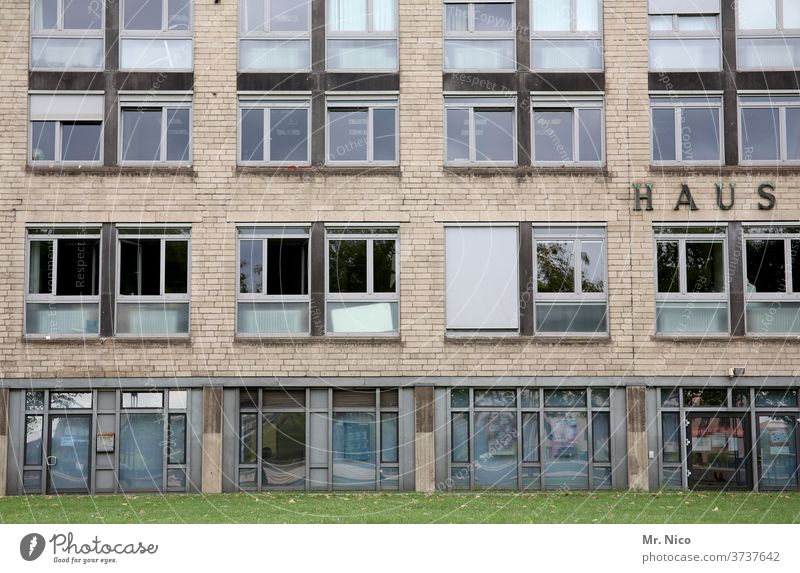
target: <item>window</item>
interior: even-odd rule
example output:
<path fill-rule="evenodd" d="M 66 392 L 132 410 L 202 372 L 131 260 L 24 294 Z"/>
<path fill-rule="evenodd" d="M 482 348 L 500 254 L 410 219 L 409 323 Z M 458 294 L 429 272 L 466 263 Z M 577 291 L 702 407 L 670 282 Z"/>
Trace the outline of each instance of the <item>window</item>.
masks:
<path fill-rule="evenodd" d="M 649 48 L 650 70 L 657 71 L 687 70 L 692 71 L 712 71 L 721 70 L 720 0 L 699 0 L 677 4 L 671 0 L 649 0 Z"/>
<path fill-rule="evenodd" d="M 532 99 L 533 143 L 533 165 L 575 165 L 598 166 L 603 164 L 603 103 L 601 98 L 590 98 L 570 100 L 564 100 L 560 97 L 537 96 Z"/>
<path fill-rule="evenodd" d="M 453 226 L 445 228 L 445 269 L 446 329 L 454 331 L 478 331 L 517 332 L 519 325 L 518 232 L 517 226 Z"/>
<path fill-rule="evenodd" d="M 190 99 L 162 100 L 154 96 L 152 100 L 142 101 L 132 96 L 121 95 L 120 117 L 121 121 L 119 158 L 122 165 L 148 165 L 158 164 L 175 165 L 189 165 L 191 161 L 191 103 Z"/>
<path fill-rule="evenodd" d="M 189 292 L 190 230 L 186 228 L 156 228 L 118 227 L 117 275 L 116 322 L 115 334 L 120 335 L 151 336 L 177 336 L 189 334 Z"/>
<path fill-rule="evenodd" d="M 515 49 L 515 2 L 492 2 L 478 3 L 454 0 L 445 0 L 445 25 L 444 70 L 516 70 Z"/>
<path fill-rule="evenodd" d="M 30 65 L 33 70 L 54 70 L 79 69 L 102 70 L 104 66 L 104 22 L 105 2 L 96 0 L 31 0 L 31 22 Z"/>
<path fill-rule="evenodd" d="M 602 70 L 602 12 L 600 0 L 532 0 L 531 18 L 532 22 L 531 59 L 531 69 L 536 70 L 583 71 Z"/>
<path fill-rule="evenodd" d="M 102 165 L 104 96 L 89 94 L 71 94 L 62 92 L 58 94 L 36 94 L 30 96 L 30 105 L 29 160 L 31 164 L 94 165 Z"/>
<path fill-rule="evenodd" d="M 27 229 L 27 271 L 25 333 L 30 336 L 69 336 L 80 337 L 99 334 L 100 228 L 62 227 L 32 227 Z"/>
<path fill-rule="evenodd" d="M 334 71 L 393 71 L 398 69 L 397 40 L 397 0 L 327 0 L 326 59 L 326 69 Z"/>
<path fill-rule="evenodd" d="M 653 163 L 659 165 L 681 164 L 704 165 L 720 165 L 722 161 L 722 97 L 701 97 L 651 97 L 651 143 Z"/>
<path fill-rule="evenodd" d="M 333 164 L 365 165 L 369 164 L 384 165 L 392 165 L 398 163 L 398 125 L 397 100 L 396 96 L 371 100 L 357 99 L 329 96 L 327 100 L 327 162 Z"/>
<path fill-rule="evenodd" d="M 239 163 L 243 165 L 310 165 L 310 101 L 308 97 L 252 98 L 240 97 L 239 104 L 240 121 L 239 126 Z"/>
<path fill-rule="evenodd" d="M 309 315 L 309 238 L 308 227 L 239 227 L 238 232 L 238 253 L 239 285 L 237 299 L 237 335 L 285 335 L 308 334 L 310 330 Z"/>
<path fill-rule="evenodd" d="M 660 333 L 681 334 L 708 334 L 729 332 L 727 288 L 727 253 L 726 228 L 713 226 L 677 227 L 655 227 L 656 269 L 656 331 Z"/>
<path fill-rule="evenodd" d="M 746 281 L 746 329 L 749 334 L 800 334 L 800 226 L 765 225 L 765 226 L 744 226 Z"/>
<path fill-rule="evenodd" d="M 311 1 L 306 0 L 240 0 L 239 70 L 244 71 L 264 71 L 309 70 L 311 66 L 310 45 Z"/>
<path fill-rule="evenodd" d="M 795 0 L 738 0 L 736 4 L 737 12 L 737 67 L 741 70 L 766 70 L 797 69 L 800 65 L 800 4 Z"/>
<path fill-rule="evenodd" d="M 120 70 L 191 70 L 193 66 L 192 17 L 192 0 L 122 0 L 120 39 Z"/>
<path fill-rule="evenodd" d="M 397 334 L 399 330 L 398 245 L 398 232 L 397 228 L 328 227 L 326 240 L 328 256 L 326 309 L 326 332 L 330 334 Z"/>
<path fill-rule="evenodd" d="M 516 99 L 505 97 L 469 97 L 447 96 L 445 100 L 445 143 L 446 163 L 452 165 L 479 165 L 516 166 L 517 151 L 516 138 Z"/>
<path fill-rule="evenodd" d="M 800 96 L 784 95 L 756 95 L 739 97 L 740 115 L 740 163 L 745 165 L 752 164 L 800 164 Z"/>
<path fill-rule="evenodd" d="M 534 388 L 490 389 L 452 388 L 450 392 L 450 433 L 449 486 L 453 489 L 611 489 L 610 391 L 606 388 L 555 390 Z"/>
<path fill-rule="evenodd" d="M 597 334 L 608 332 L 607 321 L 605 243 L 605 229 L 601 227 L 534 227 L 535 311 L 535 331 L 539 333 Z"/>

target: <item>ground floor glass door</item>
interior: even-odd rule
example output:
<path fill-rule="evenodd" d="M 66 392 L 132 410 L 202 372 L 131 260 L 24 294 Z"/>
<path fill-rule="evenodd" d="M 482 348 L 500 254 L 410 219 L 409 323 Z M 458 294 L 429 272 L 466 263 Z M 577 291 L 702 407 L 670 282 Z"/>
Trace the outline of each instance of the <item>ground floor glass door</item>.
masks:
<path fill-rule="evenodd" d="M 689 444 L 688 459 L 689 473 L 688 482 L 689 488 L 745 489 L 751 486 L 748 462 L 749 458 L 750 440 L 746 415 L 720 415 L 713 413 L 696 413 L 687 415 Z"/>
<path fill-rule="evenodd" d="M 48 492 L 57 494 L 71 492 L 89 492 L 91 416 L 78 414 L 50 415 L 50 433 L 47 462 L 48 476 Z"/>
<path fill-rule="evenodd" d="M 763 489 L 775 489 L 796 488 L 798 483 L 797 436 L 796 428 L 797 418 L 792 415 L 777 415 L 758 415 L 759 440 L 758 445 L 759 486 Z"/>

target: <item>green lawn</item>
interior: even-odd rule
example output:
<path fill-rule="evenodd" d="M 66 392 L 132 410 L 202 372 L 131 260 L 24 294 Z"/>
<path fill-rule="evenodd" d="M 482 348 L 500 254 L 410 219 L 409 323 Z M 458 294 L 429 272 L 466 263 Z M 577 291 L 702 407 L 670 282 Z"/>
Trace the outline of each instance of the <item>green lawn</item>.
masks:
<path fill-rule="evenodd" d="M 396 494 L 314 494 L 280 493 L 202 495 L 56 496 L 0 497 L 0 523 L 800 523 L 800 493 L 766 494 L 732 493 L 661 493 L 655 494 L 620 492 L 584 493 L 498 493 Z"/>

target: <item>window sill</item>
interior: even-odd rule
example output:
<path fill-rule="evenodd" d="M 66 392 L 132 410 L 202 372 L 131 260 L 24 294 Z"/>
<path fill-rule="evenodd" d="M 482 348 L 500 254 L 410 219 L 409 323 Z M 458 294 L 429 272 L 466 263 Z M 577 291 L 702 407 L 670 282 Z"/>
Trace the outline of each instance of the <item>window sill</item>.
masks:
<path fill-rule="evenodd" d="M 582 167 L 576 166 L 572 167 L 562 166 L 522 166 L 514 167 L 502 166 L 496 167 L 488 166 L 445 166 L 443 170 L 446 174 L 483 177 L 504 176 L 528 177 L 533 176 L 564 176 L 562 175 L 593 177 L 611 177 L 610 173 L 606 167 Z"/>
<path fill-rule="evenodd" d="M 783 334 L 769 335 L 748 334 L 743 336 L 736 336 L 716 334 L 706 336 L 702 335 L 693 335 L 691 334 L 681 335 L 655 334 L 650 336 L 651 341 L 697 344 L 699 342 L 723 342 L 727 343 L 736 342 L 754 343 L 752 342 L 764 343 L 785 344 L 789 343 L 794 344 L 800 344 L 800 335 L 787 335 Z"/>
<path fill-rule="evenodd" d="M 155 166 L 151 167 L 137 166 L 89 166 L 83 167 L 75 165 L 54 165 L 26 166 L 26 172 L 36 175 L 89 175 L 112 176 L 120 175 L 139 176 L 159 176 L 163 175 L 196 177 L 196 173 L 192 166 Z"/>
<path fill-rule="evenodd" d="M 157 346 L 167 344 L 172 345 L 191 346 L 192 343 L 190 335 L 177 335 L 171 336 L 149 335 L 137 336 L 117 336 L 104 339 L 106 341 L 110 341 L 115 345 Z"/>
<path fill-rule="evenodd" d="M 532 336 L 512 335 L 482 335 L 478 334 L 466 335 L 458 335 L 446 334 L 444 338 L 445 343 L 450 344 L 486 344 L 501 345 L 503 344 L 514 345 L 524 344 L 529 345 L 552 345 L 556 344 L 575 345 L 598 344 L 607 344 L 611 342 L 611 338 L 609 335 L 587 336 L 550 335 L 536 334 Z"/>
<path fill-rule="evenodd" d="M 128 336 L 104 337 L 97 335 L 90 335 L 85 337 L 65 336 L 53 336 L 46 338 L 43 336 L 22 336 L 22 342 L 26 344 L 69 345 L 86 344 L 88 343 L 100 345 L 109 344 L 133 345 L 162 346 L 166 344 L 174 345 L 191 346 L 192 342 L 190 336 L 182 336 L 178 335 L 169 337 L 161 336 L 146 336 L 142 337 Z"/>
<path fill-rule="evenodd" d="M 330 342 L 352 344 L 356 343 L 365 344 L 381 344 L 393 345 L 401 343 L 401 337 L 398 335 L 382 336 L 363 336 L 329 335 L 321 336 L 299 335 L 294 337 L 288 336 L 247 336 L 237 335 L 234 339 L 235 344 L 267 346 L 274 345 L 276 346 L 298 344 L 325 344 Z"/>
<path fill-rule="evenodd" d="M 43 335 L 23 335 L 20 340 L 25 344 L 65 345 L 72 346 L 78 345 L 93 344 L 101 345 L 108 339 L 104 339 L 97 335 L 87 335 L 82 337 L 78 336 L 64 335 L 52 335 L 48 338 Z"/>
<path fill-rule="evenodd" d="M 313 165 L 309 166 L 237 166 L 234 172 L 238 175 L 269 176 L 298 176 L 302 177 L 319 176 L 393 176 L 398 177 L 402 176 L 402 170 L 400 166 L 328 166 Z"/>
<path fill-rule="evenodd" d="M 721 175 L 764 175 L 787 174 L 796 174 L 800 173 L 800 165 L 782 165 L 722 166 L 724 165 L 716 166 L 678 165 L 662 166 L 651 165 L 649 168 L 649 175 L 661 175 L 681 174 L 692 175 L 696 174 Z"/>

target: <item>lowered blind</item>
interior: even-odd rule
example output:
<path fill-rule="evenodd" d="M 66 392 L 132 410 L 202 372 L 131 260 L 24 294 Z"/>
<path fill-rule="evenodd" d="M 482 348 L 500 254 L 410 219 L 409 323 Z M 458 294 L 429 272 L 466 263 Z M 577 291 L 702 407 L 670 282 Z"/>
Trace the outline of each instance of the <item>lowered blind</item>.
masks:
<path fill-rule="evenodd" d="M 30 96 L 30 119 L 37 121 L 54 121 L 58 120 L 69 121 L 103 121 L 104 95 L 70 94 L 36 94 Z"/>
<path fill-rule="evenodd" d="M 720 0 L 649 0 L 648 5 L 650 14 L 720 14 Z"/>

